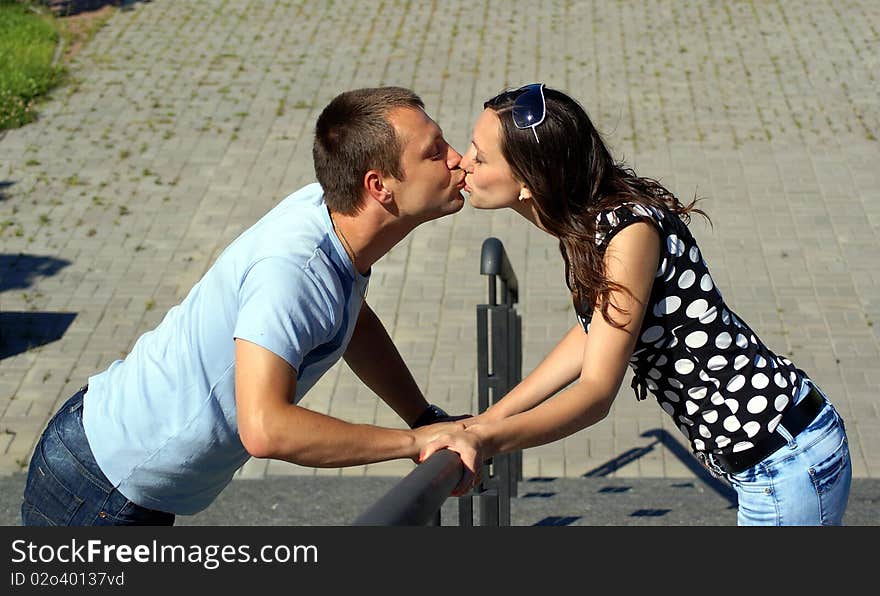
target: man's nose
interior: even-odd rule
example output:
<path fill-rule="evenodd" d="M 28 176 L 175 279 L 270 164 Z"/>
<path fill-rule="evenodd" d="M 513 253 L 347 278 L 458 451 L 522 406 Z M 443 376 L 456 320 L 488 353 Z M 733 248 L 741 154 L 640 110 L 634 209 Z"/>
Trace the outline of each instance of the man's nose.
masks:
<path fill-rule="evenodd" d="M 462 155 L 455 150 L 450 144 L 448 147 L 449 149 L 447 157 L 447 164 L 450 169 L 455 169 L 460 166 L 462 159 Z"/>

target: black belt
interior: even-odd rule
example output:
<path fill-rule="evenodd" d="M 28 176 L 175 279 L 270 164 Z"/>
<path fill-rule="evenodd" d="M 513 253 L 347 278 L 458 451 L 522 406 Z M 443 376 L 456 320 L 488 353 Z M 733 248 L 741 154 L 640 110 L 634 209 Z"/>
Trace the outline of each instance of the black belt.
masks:
<path fill-rule="evenodd" d="M 765 459 L 787 443 L 787 439 L 777 432 L 773 432 L 757 445 L 743 452 L 727 454 L 712 454 L 712 457 L 723 470 L 729 474 L 738 474 L 752 467 Z M 827 402 L 816 388 L 811 384 L 810 392 L 798 403 L 788 409 L 779 423 L 794 437 L 804 430 L 816 417 Z"/>

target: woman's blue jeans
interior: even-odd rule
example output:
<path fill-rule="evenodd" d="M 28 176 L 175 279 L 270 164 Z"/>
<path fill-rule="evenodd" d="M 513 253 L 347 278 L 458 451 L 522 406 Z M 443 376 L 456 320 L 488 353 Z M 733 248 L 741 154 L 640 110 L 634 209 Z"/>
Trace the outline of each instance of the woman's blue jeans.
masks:
<path fill-rule="evenodd" d="M 852 473 L 850 454 L 843 420 L 824 394 L 819 390 L 827 402 L 810 425 L 794 437 L 780 425 L 777 429 L 787 440 L 787 444 L 753 467 L 741 473 L 727 476 L 737 493 L 739 502 L 737 525 L 840 525 L 848 502 Z M 808 393 L 813 383 L 806 379 L 801 388 L 798 401 Z"/>
<path fill-rule="evenodd" d="M 67 401 L 50 421 L 35 449 L 30 464 L 21 512 L 23 526 L 173 525 L 175 515 L 145 508 L 130 501 L 114 487 L 101 471 L 94 458 L 86 438 L 82 422 L 83 398 L 86 392 L 84 387 Z"/>

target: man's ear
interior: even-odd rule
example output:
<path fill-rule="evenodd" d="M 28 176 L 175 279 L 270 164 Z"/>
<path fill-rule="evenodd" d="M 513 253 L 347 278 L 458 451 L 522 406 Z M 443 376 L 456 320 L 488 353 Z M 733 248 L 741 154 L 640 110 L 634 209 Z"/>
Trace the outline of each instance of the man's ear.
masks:
<path fill-rule="evenodd" d="M 390 203 L 393 199 L 393 192 L 389 185 L 393 178 L 388 177 L 375 170 L 368 170 L 364 177 L 364 186 L 369 198 L 378 202 L 384 206 Z"/>

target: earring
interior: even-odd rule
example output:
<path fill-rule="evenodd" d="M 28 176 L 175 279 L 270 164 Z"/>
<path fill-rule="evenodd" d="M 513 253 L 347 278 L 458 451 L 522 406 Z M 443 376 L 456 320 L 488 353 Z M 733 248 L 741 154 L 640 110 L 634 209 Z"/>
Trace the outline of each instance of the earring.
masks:
<path fill-rule="evenodd" d="M 530 197 L 528 197 L 524 195 L 524 191 L 521 190 L 521 191 L 518 198 L 519 198 L 519 201 L 523 201 Z"/>

